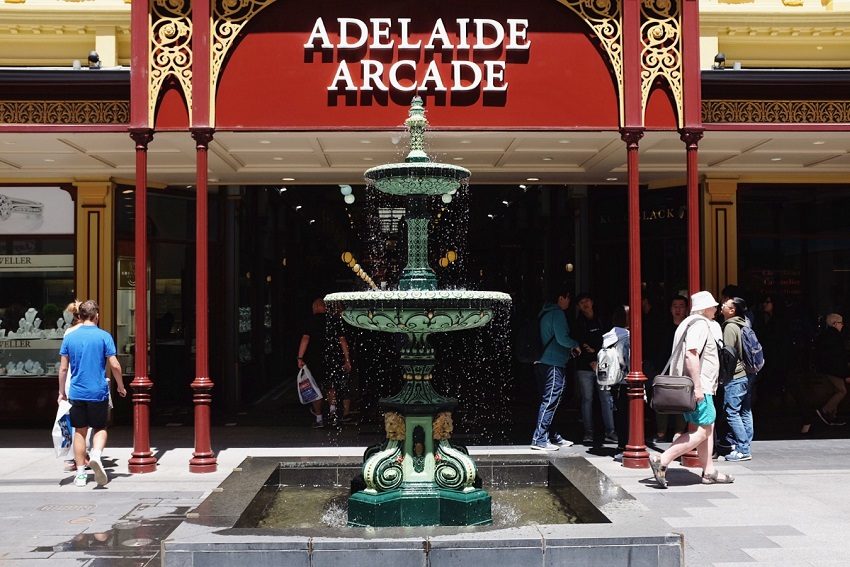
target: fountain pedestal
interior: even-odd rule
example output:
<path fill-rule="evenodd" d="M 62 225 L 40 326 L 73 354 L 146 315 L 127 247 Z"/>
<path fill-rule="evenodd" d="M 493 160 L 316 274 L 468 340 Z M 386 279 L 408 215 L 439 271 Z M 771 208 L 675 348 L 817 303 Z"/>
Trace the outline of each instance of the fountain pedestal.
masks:
<path fill-rule="evenodd" d="M 439 395 L 432 387 L 433 350 L 427 345 L 425 336 L 416 334 L 402 352 L 402 364 L 405 370 L 403 388 L 395 396 L 380 400 L 380 406 L 389 411 L 385 415 L 386 442 L 378 448 L 371 448 L 364 456 L 363 475 L 367 489 L 353 493 L 349 500 L 348 525 L 359 526 L 480 525 L 492 523 L 490 496 L 480 486 L 476 489 L 477 471 L 465 448 L 449 442 L 453 427 L 450 411 L 457 406 L 457 400 Z"/>

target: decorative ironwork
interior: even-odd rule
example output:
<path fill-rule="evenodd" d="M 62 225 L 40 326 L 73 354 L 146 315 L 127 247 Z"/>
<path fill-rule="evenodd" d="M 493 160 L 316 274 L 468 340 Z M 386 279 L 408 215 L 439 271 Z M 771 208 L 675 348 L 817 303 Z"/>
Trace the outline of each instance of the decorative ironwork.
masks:
<path fill-rule="evenodd" d="M 211 118 L 214 124 L 215 112 L 215 100 L 218 80 L 228 53 L 246 24 L 263 9 L 276 0 L 214 0 L 212 4 L 211 56 L 210 91 L 210 98 Z"/>
<path fill-rule="evenodd" d="M 624 124 L 624 91 L 623 68 L 623 53 L 621 21 L 621 2 L 616 0 L 557 0 L 562 4 L 580 16 L 591 28 L 599 40 L 609 59 L 610 64 L 616 78 L 619 104 L 620 123 Z"/>
<path fill-rule="evenodd" d="M 387 439 L 382 450 L 374 453 L 366 460 L 363 466 L 363 472 L 364 480 L 367 486 L 367 491 L 373 492 L 390 490 L 400 486 L 403 479 L 403 472 L 401 464 L 403 458 L 402 445 L 400 441 Z"/>
<path fill-rule="evenodd" d="M 448 440 L 440 440 L 435 451 L 437 456 L 436 460 L 435 477 L 436 484 L 442 488 L 458 490 L 463 490 L 472 488 L 477 474 L 474 462 L 464 451 L 452 446 Z"/>
<path fill-rule="evenodd" d="M 492 311 L 484 308 L 465 309 L 450 304 L 451 299 L 444 302 L 433 302 L 432 307 L 417 307 L 405 308 L 402 304 L 393 309 L 377 309 L 377 306 L 366 306 L 361 309 L 348 304 L 342 314 L 343 319 L 353 326 L 369 330 L 398 333 L 419 334 L 429 334 L 433 332 L 443 332 L 472 329 L 486 325 L 492 317 Z"/>
<path fill-rule="evenodd" d="M 190 0 L 150 0 L 151 27 L 150 32 L 151 51 L 150 56 L 149 91 L 149 124 L 154 124 L 156 108 L 160 91 L 165 81 L 171 78 L 180 86 L 186 100 L 187 108 L 192 109 L 192 96 L 191 77 L 192 54 L 191 43 L 192 36 L 191 5 Z"/>
<path fill-rule="evenodd" d="M 781 100 L 702 100 L 702 122 L 707 123 L 850 123 L 850 101 Z"/>
<path fill-rule="evenodd" d="M 8 124 L 129 124 L 130 109 L 128 101 L 114 100 L 99 101 L 93 100 L 76 101 L 60 100 L 25 101 L 6 100 L 0 102 L 0 123 Z"/>
<path fill-rule="evenodd" d="M 642 44 L 641 61 L 642 107 L 645 111 L 651 90 L 657 79 L 663 78 L 671 90 L 677 111 L 677 122 L 679 127 L 683 127 L 683 68 L 681 22 L 681 0 L 643 0 L 641 7 L 642 20 L 641 27 L 641 40 Z"/>

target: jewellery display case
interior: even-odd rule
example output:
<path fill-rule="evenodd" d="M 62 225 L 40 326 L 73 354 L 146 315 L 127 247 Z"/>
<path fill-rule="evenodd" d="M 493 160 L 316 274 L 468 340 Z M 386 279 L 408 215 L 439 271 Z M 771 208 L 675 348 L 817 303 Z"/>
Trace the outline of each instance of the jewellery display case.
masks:
<path fill-rule="evenodd" d="M 0 340 L 0 377 L 21 377 L 58 376 L 59 354 L 62 338 L 46 339 L 11 339 L 5 338 Z"/>
<path fill-rule="evenodd" d="M 49 422 L 51 415 L 55 414 L 58 385 L 59 350 L 65 330 L 71 319 L 64 311 L 67 304 L 74 299 L 74 239 L 69 237 L 45 236 L 31 237 L 15 235 L 4 237 L 0 234 L 0 423 L 26 425 Z"/>

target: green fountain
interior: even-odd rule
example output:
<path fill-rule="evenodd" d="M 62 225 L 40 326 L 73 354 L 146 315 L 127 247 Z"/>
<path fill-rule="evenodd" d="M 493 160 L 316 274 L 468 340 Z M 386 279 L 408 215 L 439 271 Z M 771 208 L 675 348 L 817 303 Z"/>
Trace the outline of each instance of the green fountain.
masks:
<path fill-rule="evenodd" d="M 348 324 L 364 329 L 406 335 L 400 361 L 403 371 L 403 385 L 399 394 L 379 401 L 385 412 L 386 442 L 366 450 L 362 470 L 366 488 L 351 495 L 348 508 L 348 524 L 357 526 L 484 525 L 492 523 L 490 494 L 476 486 L 477 470 L 465 447 L 451 442 L 452 424 L 451 412 L 459 402 L 436 393 L 431 382 L 435 351 L 428 343 L 429 334 L 471 329 L 486 325 L 492 318 L 494 305 L 511 303 L 510 295 L 504 293 L 460 290 L 437 290 L 437 277 L 428 262 L 428 201 L 439 195 L 447 202 L 460 185 L 468 182 L 470 171 L 455 165 L 432 162 L 425 153 L 424 135 L 428 125 L 421 97 L 413 99 L 405 125 L 409 133 L 410 150 L 404 162 L 379 166 L 365 171 L 366 183 L 383 192 L 406 197 L 406 221 L 408 233 L 408 260 L 396 289 L 330 294 L 324 298 L 329 307 L 337 309 Z"/>

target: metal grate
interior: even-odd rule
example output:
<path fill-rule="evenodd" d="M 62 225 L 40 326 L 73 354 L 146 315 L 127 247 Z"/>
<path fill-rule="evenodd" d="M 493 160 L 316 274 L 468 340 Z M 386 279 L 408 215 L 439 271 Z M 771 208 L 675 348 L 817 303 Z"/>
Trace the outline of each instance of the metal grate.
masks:
<path fill-rule="evenodd" d="M 48 512 L 80 511 L 92 510 L 96 508 L 96 505 L 78 504 L 54 504 L 50 505 L 46 505 L 38 508 L 39 511 Z"/>

